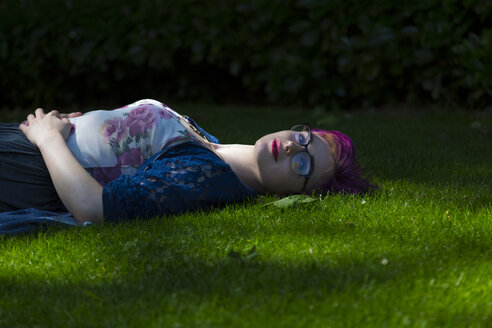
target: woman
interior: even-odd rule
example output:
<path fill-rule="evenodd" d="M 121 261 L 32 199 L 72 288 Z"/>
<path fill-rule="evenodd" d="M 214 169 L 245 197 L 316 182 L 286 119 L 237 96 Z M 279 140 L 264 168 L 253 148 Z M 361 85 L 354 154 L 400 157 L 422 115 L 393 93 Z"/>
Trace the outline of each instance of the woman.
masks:
<path fill-rule="evenodd" d="M 66 208 L 78 222 L 100 222 L 179 213 L 184 211 L 210 207 L 221 203 L 242 200 L 257 194 L 271 193 L 280 194 L 310 193 L 314 191 L 325 191 L 358 193 L 367 191 L 371 186 L 368 181 L 362 178 L 354 147 L 348 137 L 337 131 L 310 130 L 309 125 L 299 125 L 288 131 L 282 131 L 263 136 L 254 145 L 224 144 L 198 127 L 193 121 L 178 114 L 162 103 L 152 100 L 143 100 L 113 111 L 94 111 L 79 117 L 61 115 L 54 111 L 46 114 L 39 108 L 19 126 L 20 132 L 9 126 L 2 139 L 13 136 L 20 151 L 12 152 L 8 143 L 0 151 L 0 183 L 5 183 L 0 200 L 0 210 L 12 210 L 30 207 L 59 211 Z M 42 169 L 27 180 L 5 171 L 5 167 L 11 169 L 21 162 L 28 165 L 20 175 L 28 175 L 31 170 Z M 30 166 L 34 158 L 39 162 Z M 31 180 L 37 181 L 32 188 Z M 29 196 L 29 191 L 38 196 Z M 52 199 L 43 199 L 49 194 Z M 27 140 L 20 135 L 21 130 Z"/>

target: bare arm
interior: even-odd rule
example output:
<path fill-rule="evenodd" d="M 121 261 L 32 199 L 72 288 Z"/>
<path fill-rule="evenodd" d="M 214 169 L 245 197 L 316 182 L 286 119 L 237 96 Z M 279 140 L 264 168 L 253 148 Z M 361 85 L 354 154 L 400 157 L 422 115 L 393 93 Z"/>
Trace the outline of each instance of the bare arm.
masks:
<path fill-rule="evenodd" d="M 102 188 L 96 180 L 92 178 L 82 166 L 77 161 L 66 144 L 66 140 L 70 134 L 71 125 L 67 118 L 57 118 L 57 112 L 53 111 L 45 115 L 42 109 L 37 108 L 35 115 L 29 115 L 27 119 L 27 124 L 22 123 L 19 127 L 31 142 L 39 148 L 47 167 L 56 190 L 60 198 L 65 206 L 75 218 L 79 222 L 91 221 L 95 223 L 102 222 L 103 218 Z"/>

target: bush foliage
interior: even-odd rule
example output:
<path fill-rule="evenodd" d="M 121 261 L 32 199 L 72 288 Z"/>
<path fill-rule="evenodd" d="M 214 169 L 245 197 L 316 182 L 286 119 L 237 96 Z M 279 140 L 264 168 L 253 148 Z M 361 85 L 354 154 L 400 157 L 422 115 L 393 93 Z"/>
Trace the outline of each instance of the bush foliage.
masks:
<path fill-rule="evenodd" d="M 266 101 L 278 104 L 322 105 L 328 108 L 337 107 L 369 106 L 395 102 L 437 102 L 462 106 L 484 106 L 492 96 L 492 2 L 479 0 L 376 1 L 371 4 L 365 1 L 265 0 L 233 1 L 168 0 L 138 1 L 116 0 L 48 0 L 0 1 L 0 19 L 1 101 L 3 105 L 79 103 L 89 99 L 110 99 L 128 101 L 149 96 L 191 100 Z"/>

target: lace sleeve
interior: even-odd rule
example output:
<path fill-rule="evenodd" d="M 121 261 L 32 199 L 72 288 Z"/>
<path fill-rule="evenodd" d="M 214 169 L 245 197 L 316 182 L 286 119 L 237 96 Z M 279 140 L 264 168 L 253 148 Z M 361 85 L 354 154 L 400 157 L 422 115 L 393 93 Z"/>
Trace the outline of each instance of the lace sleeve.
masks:
<path fill-rule="evenodd" d="M 241 183 L 229 166 L 210 151 L 200 147 L 191 149 L 189 145 L 185 151 L 181 149 L 170 154 L 165 158 L 147 161 L 133 176 L 122 176 L 104 187 L 103 196 L 104 216 L 106 220 L 111 221 L 126 220 L 136 218 L 147 218 L 159 215 L 170 215 L 198 209 L 205 209 L 223 203 L 242 200 L 253 195 L 253 191 Z"/>

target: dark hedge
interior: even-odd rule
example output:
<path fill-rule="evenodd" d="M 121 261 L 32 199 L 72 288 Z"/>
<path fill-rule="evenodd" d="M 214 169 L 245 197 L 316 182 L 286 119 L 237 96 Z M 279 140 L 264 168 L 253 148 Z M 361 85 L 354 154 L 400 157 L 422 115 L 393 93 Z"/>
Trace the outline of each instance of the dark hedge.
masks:
<path fill-rule="evenodd" d="M 82 103 L 92 99 L 110 99 L 120 101 L 132 101 L 138 98 L 149 97 L 210 101 L 244 101 L 346 108 L 400 102 L 424 103 L 437 102 L 447 105 L 478 107 L 487 105 L 492 96 L 492 1 L 477 0 L 373 1 L 256 0 L 244 1 L 221 0 L 211 1 L 188 0 L 172 1 L 75 0 L 69 1 L 24 0 L 20 1 L 0 1 L 0 100 L 3 106 L 46 104 Z"/>

